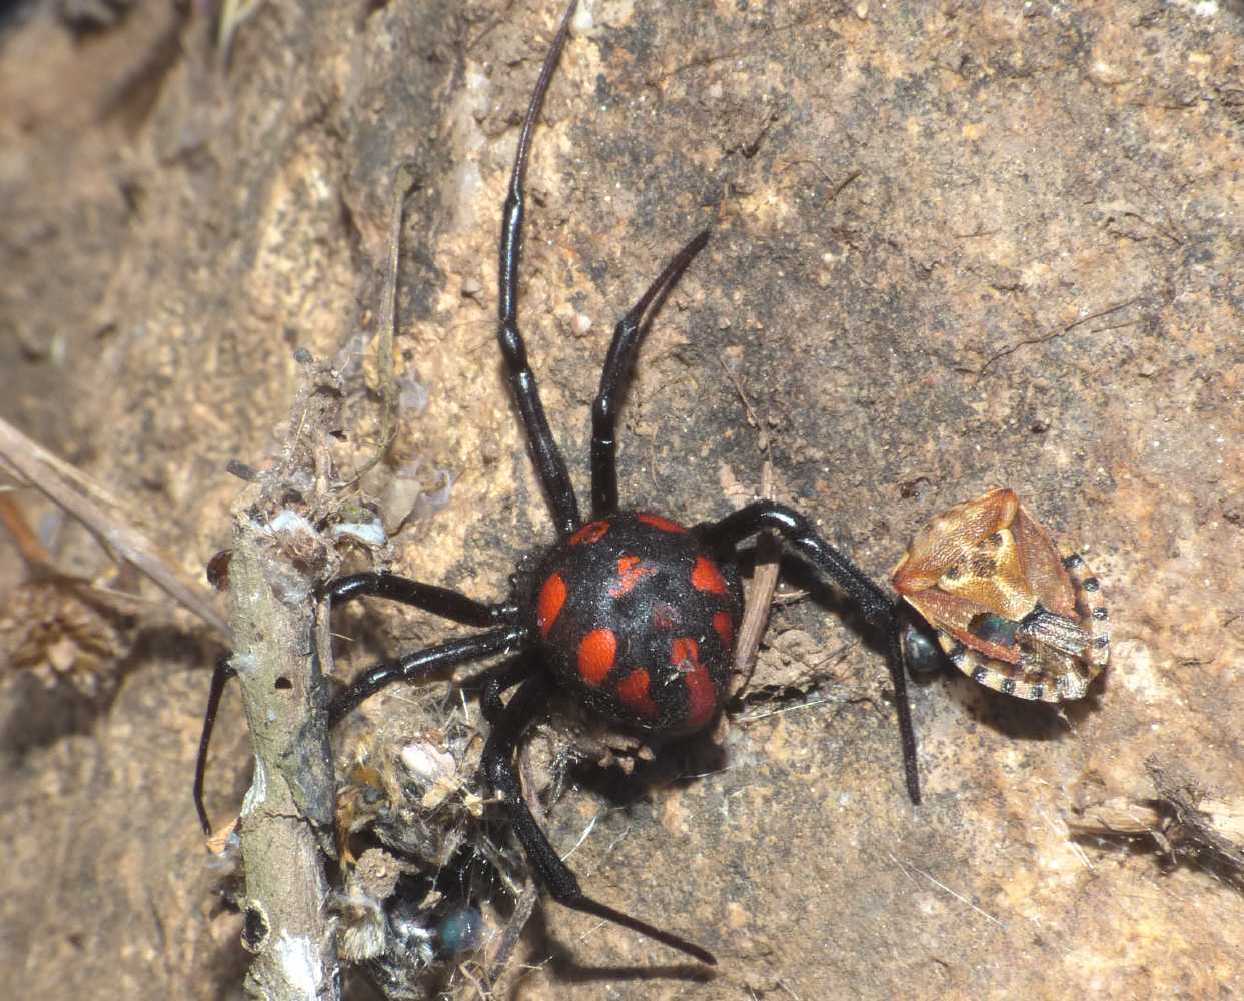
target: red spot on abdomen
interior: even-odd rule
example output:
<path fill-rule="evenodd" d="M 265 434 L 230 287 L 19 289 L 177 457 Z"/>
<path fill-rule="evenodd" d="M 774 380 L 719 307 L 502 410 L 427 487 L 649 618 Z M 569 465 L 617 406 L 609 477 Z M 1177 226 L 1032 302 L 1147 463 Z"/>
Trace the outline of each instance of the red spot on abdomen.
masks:
<path fill-rule="evenodd" d="M 733 649 L 735 630 L 732 616 L 727 611 L 722 611 L 715 614 L 713 618 L 713 626 L 721 641 L 723 649 L 728 655 Z"/>
<path fill-rule="evenodd" d="M 578 545 L 584 543 L 594 543 L 604 536 L 610 528 L 608 522 L 600 520 L 583 526 L 569 537 L 568 541 L 570 545 Z"/>
<path fill-rule="evenodd" d="M 537 624 L 542 637 L 546 638 L 559 615 L 567 597 L 567 586 L 560 574 L 554 573 L 544 581 L 537 598 Z"/>
<path fill-rule="evenodd" d="M 591 686 L 596 687 L 603 683 L 613 666 L 616 653 L 617 640 L 613 632 L 607 629 L 597 629 L 588 633 L 580 642 L 577 653 L 578 672 L 583 681 Z"/>
<path fill-rule="evenodd" d="M 639 522 L 646 524 L 659 530 L 671 533 L 686 533 L 687 529 L 683 526 L 673 521 L 657 515 L 651 514 L 638 514 L 636 517 Z"/>
<path fill-rule="evenodd" d="M 649 694 L 650 678 L 648 671 L 642 668 L 634 671 L 617 685 L 617 692 L 620 699 L 637 714 L 649 718 L 656 718 L 659 714 L 659 709 Z"/>
<path fill-rule="evenodd" d="M 694 638 L 675 638 L 672 644 L 671 663 L 683 673 L 688 695 L 688 706 L 686 725 L 693 728 L 705 725 L 713 716 L 717 707 L 717 690 L 706 668 L 700 663 L 698 644 Z"/>
<path fill-rule="evenodd" d="M 701 555 L 697 559 L 692 570 L 691 579 L 693 587 L 700 591 L 724 596 L 728 593 L 726 583 L 717 565 L 708 557 Z"/>
<path fill-rule="evenodd" d="M 680 637 L 672 640 L 671 655 L 671 664 L 684 670 L 690 670 L 693 665 L 697 665 L 699 656 L 698 643 L 694 638 Z"/>
<path fill-rule="evenodd" d="M 616 598 L 628 594 L 638 583 L 642 578 L 656 572 L 655 568 L 642 566 L 640 558 L 633 556 L 624 556 L 618 559 L 618 581 L 608 589 L 609 596 Z"/>

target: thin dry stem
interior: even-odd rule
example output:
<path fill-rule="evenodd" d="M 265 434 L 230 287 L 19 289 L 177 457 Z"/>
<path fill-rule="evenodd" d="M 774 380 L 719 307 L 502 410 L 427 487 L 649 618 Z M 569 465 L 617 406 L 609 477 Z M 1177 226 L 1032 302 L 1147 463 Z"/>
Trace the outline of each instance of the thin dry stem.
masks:
<path fill-rule="evenodd" d="M 39 490 L 54 503 L 79 521 L 116 557 L 131 564 L 179 604 L 211 626 L 219 638 L 228 639 L 228 627 L 224 617 L 215 609 L 210 593 L 191 581 L 148 539 L 129 524 L 119 513 L 121 505 L 90 477 L 56 457 L 6 422 L 0 419 L 0 459 L 22 480 Z"/>
<path fill-rule="evenodd" d="M 735 695 L 746 689 L 754 673 L 758 650 L 767 626 L 780 571 L 781 543 L 772 532 L 763 532 L 758 536 L 756 546 L 756 565 L 752 586 L 748 594 L 735 652 L 735 676 L 732 688 Z M 761 484 L 761 496 L 772 500 L 774 493 L 772 462 L 766 457 L 762 465 Z"/>
<path fill-rule="evenodd" d="M 327 730 L 326 691 L 312 643 L 312 588 L 331 568 L 331 550 L 319 536 L 319 526 L 333 515 L 339 500 L 332 473 L 327 437 L 339 426 L 340 376 L 303 355 L 304 374 L 276 465 L 245 491 L 234 507 L 234 543 L 229 575 L 235 653 L 231 662 L 239 680 L 255 758 L 255 774 L 239 820 L 245 882 L 243 944 L 255 954 L 244 984 L 251 996 L 270 1001 L 335 1001 L 339 996 L 339 973 L 323 859 L 334 852 L 334 778 Z"/>

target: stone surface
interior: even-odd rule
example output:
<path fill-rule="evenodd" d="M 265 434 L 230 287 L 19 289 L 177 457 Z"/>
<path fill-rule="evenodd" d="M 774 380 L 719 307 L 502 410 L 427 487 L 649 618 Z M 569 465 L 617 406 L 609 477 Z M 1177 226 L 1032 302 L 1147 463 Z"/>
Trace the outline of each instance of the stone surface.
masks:
<path fill-rule="evenodd" d="M 584 496 L 589 406 L 612 324 L 695 229 L 712 224 L 715 235 L 651 329 L 621 422 L 623 499 L 688 522 L 722 516 L 755 484 L 768 446 L 780 494 L 880 579 L 931 515 L 994 485 L 1011 485 L 1054 534 L 1082 551 L 1103 580 L 1113 619 L 1114 660 L 1097 694 L 1060 717 L 945 676 L 915 690 L 926 804 L 906 804 L 881 649 L 835 606 L 807 600 L 778 607 L 752 689 L 780 690 L 784 701 L 739 707 L 714 769 L 619 804 L 572 789 L 552 813 L 551 837 L 565 851 L 598 819 L 572 861 L 591 893 L 708 945 L 723 961 L 712 978 L 641 938 L 547 904 L 536 912 L 512 996 L 527 998 L 1215 997 L 1240 988 L 1244 912 L 1238 892 L 1189 867 L 1164 873 L 1155 855 L 1073 842 L 1062 817 L 1081 798 L 1148 797 L 1147 756 L 1177 761 L 1224 800 L 1242 792 L 1244 509 L 1244 28 L 1238 3 L 873 3 L 584 0 L 536 135 L 520 317 L 553 426 Z M 489 598 L 502 596 L 516 556 L 552 538 L 492 342 L 498 212 L 520 117 L 557 13 L 555 3 L 339 4 L 269 0 L 237 28 L 224 66 L 202 12 L 138 0 L 114 28 L 76 39 L 46 2 L 8 6 L 0 24 L 0 414 L 101 479 L 185 569 L 196 571 L 227 541 L 231 459 L 261 466 L 294 386 L 294 347 L 343 362 L 353 454 L 370 456 L 378 423 L 372 384 L 392 172 L 410 158 L 419 179 L 404 225 L 397 374 L 429 389 L 426 410 L 401 414 L 395 458 L 453 474 L 450 504 L 397 536 L 398 570 Z M 5 874 L 0 881 L 0 971 L 27 996 L 230 998 L 240 981 L 239 919 L 218 907 L 187 789 L 212 652 L 191 621 L 151 628 L 139 617 L 131 647 L 89 711 L 51 675 L 5 665 L 0 694 Z M 447 634 L 437 623 L 384 611 L 348 621 L 358 640 L 340 670 Z M 237 809 L 248 760 L 235 695 L 226 701 L 212 779 L 214 813 Z M 110 572 L 108 557 L 71 525 L 56 544 L 57 559 L 91 575 Z M 13 548 L 0 542 L 0 594 L 25 586 Z"/>

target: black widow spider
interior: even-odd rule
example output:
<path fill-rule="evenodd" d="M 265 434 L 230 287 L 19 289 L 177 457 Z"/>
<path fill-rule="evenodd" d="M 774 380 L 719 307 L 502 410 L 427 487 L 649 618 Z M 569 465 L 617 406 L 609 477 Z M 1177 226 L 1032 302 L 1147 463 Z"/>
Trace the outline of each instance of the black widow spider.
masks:
<path fill-rule="evenodd" d="M 543 708 L 554 685 L 568 689 L 599 716 L 639 731 L 672 735 L 701 731 L 718 715 L 725 697 L 744 594 L 735 562 L 737 544 L 766 529 L 780 533 L 787 548 L 840 588 L 869 624 L 885 633 L 899 716 L 908 792 L 919 803 L 914 738 L 907 701 L 896 603 L 814 530 L 802 515 L 773 501 L 758 501 L 716 522 L 687 527 L 655 514 L 618 510 L 614 428 L 618 404 L 652 314 L 708 241 L 708 231 L 701 232 L 679 251 L 614 330 L 592 410 L 591 469 L 591 522 L 583 523 L 567 469 L 550 432 L 517 322 L 518 263 L 525 202 L 523 184 L 533 130 L 577 2 L 570 0 L 545 59 L 523 122 L 503 213 L 499 251 L 499 341 L 506 372 L 556 526 L 558 542 L 534 560 L 535 573 L 521 575 L 508 602 L 487 605 L 450 590 L 381 572 L 356 574 L 332 581 L 325 590 L 333 606 L 357 597 L 384 597 L 486 632 L 429 648 L 368 669 L 330 701 L 329 726 L 335 725 L 365 699 L 395 681 L 409 681 L 477 659 L 506 654 L 508 659 L 484 673 L 480 707 L 491 728 L 482 755 L 482 771 L 507 808 L 511 825 L 539 882 L 558 903 L 631 929 L 712 965 L 717 960 L 704 948 L 585 896 L 574 875 L 551 846 L 525 803 L 514 758 L 525 728 Z M 228 667 L 222 664 L 214 675 L 196 776 L 195 799 L 205 830 L 210 831 L 201 797 L 207 740 Z M 517 687 L 507 704 L 501 693 Z"/>

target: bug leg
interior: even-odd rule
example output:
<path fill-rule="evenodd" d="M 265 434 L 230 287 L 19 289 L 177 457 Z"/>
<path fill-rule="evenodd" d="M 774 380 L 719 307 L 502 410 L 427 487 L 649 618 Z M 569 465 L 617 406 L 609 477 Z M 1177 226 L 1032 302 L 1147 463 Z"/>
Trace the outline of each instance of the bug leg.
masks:
<path fill-rule="evenodd" d="M 210 835 L 212 830 L 203 799 L 204 782 L 209 746 L 219 705 L 226 683 L 236 673 L 229 662 L 228 655 L 218 658 L 212 675 L 196 761 L 192 795 L 204 835 Z"/>
<path fill-rule="evenodd" d="M 484 604 L 452 590 L 419 582 L 386 572 L 369 572 L 345 576 L 332 581 L 326 586 L 323 593 L 330 601 L 333 608 L 359 597 L 378 597 L 398 602 L 465 625 L 483 627 L 514 623 L 519 615 L 515 604 Z"/>
<path fill-rule="evenodd" d="M 843 591 L 867 621 L 886 635 L 889 668 L 895 693 L 908 793 L 913 803 L 920 804 L 920 795 L 915 736 L 907 690 L 902 647 L 902 624 L 895 602 L 846 557 L 818 535 L 806 518 L 789 508 L 771 501 L 757 501 L 713 524 L 698 526 L 697 530 L 709 545 L 731 550 L 740 542 L 762 530 L 774 530 L 781 534 L 787 547 Z"/>
<path fill-rule="evenodd" d="M 526 638 L 526 629 L 520 626 L 512 626 L 445 643 L 410 654 L 393 661 L 384 662 L 364 672 L 332 699 L 328 711 L 328 723 L 331 728 L 364 700 L 390 684 L 399 681 L 411 681 L 439 670 L 504 652 L 520 645 Z"/>
<path fill-rule="evenodd" d="M 555 852 L 535 820 L 524 799 L 514 757 L 518 744 L 527 725 L 544 704 L 548 693 L 549 682 L 544 672 L 528 677 L 505 707 L 496 714 L 482 757 L 482 763 L 487 779 L 507 806 L 512 827 L 522 846 L 538 882 L 544 886 L 555 901 L 565 906 L 627 928 L 711 965 L 717 964 L 715 957 L 700 946 L 584 896 L 575 876 Z"/>
<path fill-rule="evenodd" d="M 565 538 L 580 525 L 577 502 L 565 463 L 553 439 L 540 399 L 535 377 L 528 362 L 525 345 L 517 323 L 518 268 L 525 201 L 523 185 L 534 126 L 566 36 L 576 1 L 571 0 L 564 13 L 557 32 L 546 56 L 520 132 L 513 170 L 503 208 L 499 255 L 498 339 L 510 386 L 516 400 L 532 451 L 536 468 L 550 505 L 559 535 Z"/>
<path fill-rule="evenodd" d="M 592 408 L 591 472 L 593 518 L 599 518 L 617 511 L 616 449 L 615 432 L 616 415 L 637 351 L 650 324 L 649 310 L 656 311 L 690 264 L 707 243 L 710 231 L 704 230 L 693 238 L 669 263 L 636 304 L 616 325 L 601 373 L 599 389 Z"/>

